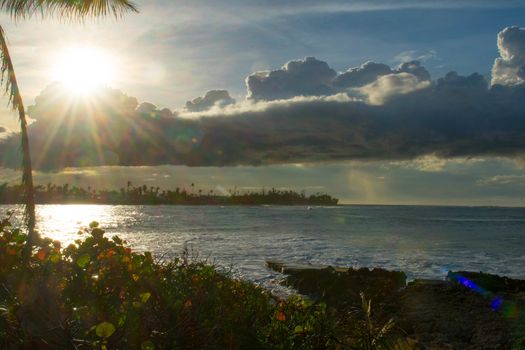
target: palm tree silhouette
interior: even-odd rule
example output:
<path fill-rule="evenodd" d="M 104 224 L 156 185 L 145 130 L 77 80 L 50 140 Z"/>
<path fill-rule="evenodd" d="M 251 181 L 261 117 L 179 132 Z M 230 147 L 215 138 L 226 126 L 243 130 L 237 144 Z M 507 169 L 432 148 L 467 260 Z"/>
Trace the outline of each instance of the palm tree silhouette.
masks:
<path fill-rule="evenodd" d="M 35 226 L 36 222 L 34 192 L 34 188 L 30 150 L 25 109 L 22 97 L 19 88 L 12 60 L 8 48 L 6 36 L 2 26 L 0 26 L 0 81 L 9 100 L 8 104 L 13 110 L 18 112 L 21 134 L 22 168 L 22 182 L 25 208 L 24 213 L 24 219 L 28 232 L 26 255 L 29 255 L 36 239 Z M 118 18 L 127 11 L 137 12 L 135 5 L 128 0 L 78 0 L 74 1 L 68 0 L 0 0 L 0 10 L 9 13 L 13 19 L 22 19 L 37 16 L 41 17 L 50 16 L 82 21 L 89 18 L 103 17 L 108 15 L 112 15 Z"/>

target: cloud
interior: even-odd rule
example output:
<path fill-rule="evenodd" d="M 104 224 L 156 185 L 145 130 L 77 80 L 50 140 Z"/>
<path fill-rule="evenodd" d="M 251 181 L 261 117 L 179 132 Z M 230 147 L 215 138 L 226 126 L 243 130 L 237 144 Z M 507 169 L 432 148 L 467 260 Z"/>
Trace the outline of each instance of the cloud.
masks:
<path fill-rule="evenodd" d="M 525 28 L 521 28 L 514 26 L 503 29 L 498 35 L 498 47 L 501 57 L 496 59 L 492 68 L 492 84 L 513 85 L 522 84 L 525 80 Z"/>
<path fill-rule="evenodd" d="M 132 112 L 136 113 L 145 117 L 158 118 L 167 118 L 174 117 L 176 114 L 168 108 L 164 108 L 159 110 L 157 106 L 148 102 L 144 102 L 137 106 L 136 111 L 128 110 L 128 113 Z"/>
<path fill-rule="evenodd" d="M 256 72 L 246 78 L 246 82 L 248 93 L 247 98 L 253 100 L 267 100 L 286 99 L 298 96 L 311 96 L 328 95 L 332 93 L 331 86 L 332 80 L 337 74 L 334 70 L 330 68 L 326 62 L 318 60 L 313 57 L 307 57 L 302 60 L 289 61 L 281 68 L 277 70 Z"/>
<path fill-rule="evenodd" d="M 478 185 L 489 186 L 493 186 L 516 185 L 525 185 L 525 175 L 497 175 L 478 180 L 477 183 Z"/>
<path fill-rule="evenodd" d="M 76 105 L 77 115 L 68 114 L 62 117 L 57 111 L 66 110 L 63 106 L 39 99 L 39 104 L 30 109 L 39 112 L 29 129 L 36 169 L 56 169 L 68 166 L 181 164 L 193 166 L 263 165 L 282 163 L 301 163 L 348 160 L 406 160 L 420 158 L 420 167 L 427 170 L 438 169 L 441 163 L 424 155 L 442 159 L 461 157 L 492 156 L 522 157 L 525 153 L 525 86 L 487 88 L 482 76 L 475 74 L 465 77 L 452 72 L 432 85 L 428 82 L 421 82 L 413 74 L 402 72 L 383 76 L 363 89 L 372 104 L 341 93 L 329 96 L 300 96 L 285 100 L 265 101 L 248 101 L 191 114 L 192 119 L 187 119 L 184 113 L 170 117 L 163 117 L 154 111 L 155 117 L 126 109 L 126 98 L 119 103 L 107 102 L 113 108 L 103 113 L 90 114 Z M 18 141 L 14 136 L 9 142 L 3 144 L 0 154 L 4 165 L 15 166 L 19 164 Z M 109 91 L 102 94 L 122 96 Z"/>
<path fill-rule="evenodd" d="M 12 135 L 12 131 L 7 127 L 3 126 L 0 126 L 0 140 L 6 139 Z"/>
<path fill-rule="evenodd" d="M 434 155 L 425 155 L 417 158 L 412 161 L 404 161 L 395 163 L 393 164 L 398 164 L 408 168 L 413 168 L 425 172 L 442 172 L 447 164 L 447 159 L 439 158 Z"/>
<path fill-rule="evenodd" d="M 103 88 L 97 93 L 96 108 L 89 104 L 93 101 L 70 94 L 62 84 L 58 83 L 53 83 L 46 87 L 35 99 L 35 103 L 27 107 L 27 113 L 32 120 L 39 121 L 52 122 L 54 124 L 66 117 L 70 119 L 86 119 L 82 115 L 87 110 L 92 110 L 93 113 L 104 115 L 126 115 L 136 110 L 138 106 L 138 102 L 135 97 L 131 97 L 116 89 Z M 142 103 L 140 112 L 150 112 L 153 105 L 149 103 Z"/>
<path fill-rule="evenodd" d="M 451 172 L 452 166 L 458 165 L 462 166 L 485 162 L 483 158 L 474 158 L 470 157 L 466 158 L 460 158 L 448 159 L 439 157 L 433 154 L 429 154 L 407 161 L 399 161 L 389 163 L 392 165 L 397 165 L 403 167 L 401 168 L 413 169 L 424 172 L 435 173 L 440 173 L 446 171 Z"/>
<path fill-rule="evenodd" d="M 136 110 L 137 113 L 148 116 L 153 116 L 157 110 L 157 106 L 156 106 L 153 104 L 148 102 L 144 102 L 139 105 Z"/>
<path fill-rule="evenodd" d="M 187 101 L 185 106 L 187 111 L 194 112 L 199 112 L 207 110 L 215 106 L 219 107 L 219 108 L 227 105 L 234 104 L 235 100 L 231 98 L 227 90 L 211 90 L 206 93 L 204 97 L 197 97 L 191 101 Z"/>
<path fill-rule="evenodd" d="M 333 86 L 341 90 L 352 88 L 361 87 L 371 83 L 378 79 L 378 77 L 386 75 L 392 73 L 391 68 L 387 65 L 379 63 L 368 61 L 359 67 L 351 68 L 345 72 L 337 76 L 333 81 Z"/>
<path fill-rule="evenodd" d="M 437 84 L 437 89 L 444 91 L 458 92 L 458 90 L 462 90 L 462 93 L 483 93 L 487 91 L 488 85 L 484 77 L 478 73 L 474 73 L 468 76 L 460 76 L 456 71 L 452 71 L 447 73 L 445 77 L 438 79 Z"/>
<path fill-rule="evenodd" d="M 409 62 L 405 62 L 399 65 L 398 70 L 397 68 L 396 72 L 402 72 L 409 73 L 417 77 L 419 81 L 430 81 L 431 79 L 430 73 L 427 71 L 425 67 L 423 67 L 419 61 L 411 61 Z"/>
<path fill-rule="evenodd" d="M 422 81 L 414 74 L 403 72 L 391 74 L 379 77 L 376 81 L 365 86 L 357 90 L 363 95 L 366 96 L 369 103 L 375 105 L 381 105 L 390 99 L 396 96 L 410 93 L 427 88 L 431 85 L 429 81 Z"/>
<path fill-rule="evenodd" d="M 99 91 L 95 101 L 66 99 L 58 86 L 52 86 L 43 91 L 28 111 L 35 122 L 28 127 L 35 168 L 47 170 L 73 166 L 119 165 L 134 166 L 168 164 L 198 166 L 216 166 L 290 164 L 349 160 L 384 161 L 417 160 L 418 168 L 428 171 L 437 171 L 444 166 L 443 159 L 501 156 L 518 159 L 525 157 L 525 84 L 489 86 L 482 75 L 476 73 L 465 77 L 453 71 L 434 82 L 430 82 L 428 73 L 419 62 L 408 62 L 394 69 L 373 62 L 338 75 L 326 63 L 313 58 L 288 62 L 283 68 L 269 72 L 252 74 L 247 80 L 248 99 L 234 104 L 217 102 L 230 96 L 226 91 L 211 91 L 178 113 L 162 110 L 150 103 L 142 103 L 118 90 L 106 89 Z M 20 163 L 17 136 L 13 135 L 0 144 L 0 165 L 15 167 Z M 338 86 L 334 82 L 343 75 L 350 80 Z M 341 86 L 357 86 L 373 79 L 367 85 L 342 90 Z"/>
<path fill-rule="evenodd" d="M 247 89 L 247 99 L 255 101 L 267 101 L 293 98 L 299 96 L 326 96 L 344 92 L 350 92 L 354 90 L 372 84 L 396 84 L 402 94 L 418 88 L 413 86 L 409 80 L 415 77 L 419 82 L 430 81 L 430 73 L 417 61 L 411 61 L 400 64 L 398 68 L 394 70 L 385 64 L 368 61 L 358 67 L 351 68 L 338 75 L 328 64 L 313 57 L 308 57 L 302 60 L 291 61 L 285 64 L 280 70 L 257 72 L 247 77 L 246 81 Z M 411 77 L 404 74 L 398 73 L 410 73 Z M 385 79 L 379 79 L 385 76 L 390 76 Z M 428 84 L 420 84 L 419 88 L 423 86 Z M 395 95 L 392 91 L 389 95 Z"/>
<path fill-rule="evenodd" d="M 431 49 L 426 51 L 416 50 L 410 50 L 404 51 L 395 56 L 394 59 L 395 61 L 403 63 L 414 61 L 419 61 L 423 62 L 437 58 L 437 53 L 435 49 Z"/>

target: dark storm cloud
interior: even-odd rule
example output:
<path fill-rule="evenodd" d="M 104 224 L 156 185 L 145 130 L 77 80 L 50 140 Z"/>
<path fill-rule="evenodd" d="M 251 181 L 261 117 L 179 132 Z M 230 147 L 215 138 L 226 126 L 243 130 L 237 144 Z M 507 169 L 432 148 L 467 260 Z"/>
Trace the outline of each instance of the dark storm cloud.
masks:
<path fill-rule="evenodd" d="M 378 106 L 352 100 L 344 95 L 322 98 L 298 98 L 286 101 L 264 103 L 249 110 L 231 111 L 229 115 L 211 117 L 201 120 L 208 150 L 221 150 L 221 160 L 226 164 L 252 164 L 308 162 L 347 159 L 379 160 L 384 159 L 410 159 L 430 153 L 443 158 L 499 155 L 504 156 L 522 155 L 525 150 L 525 87 L 494 87 L 489 90 L 482 76 L 475 74 L 464 78 L 452 72 L 432 86 L 397 96 Z"/>
<path fill-rule="evenodd" d="M 333 81 L 333 86 L 339 89 L 343 89 L 359 87 L 366 85 L 375 81 L 378 77 L 392 73 L 392 69 L 387 65 L 373 62 L 369 61 L 358 67 L 348 69 L 347 71 L 337 76 Z"/>
<path fill-rule="evenodd" d="M 208 110 L 214 106 L 221 107 L 235 103 L 235 100 L 231 98 L 227 90 L 211 90 L 206 93 L 204 97 L 197 97 L 191 101 L 187 101 L 185 106 L 188 111 L 193 112 L 200 112 Z"/>
<path fill-rule="evenodd" d="M 277 70 L 257 72 L 252 74 L 246 78 L 246 83 L 248 91 L 248 99 L 255 100 L 269 100 L 286 99 L 298 96 L 313 96 L 328 95 L 332 93 L 331 84 L 333 79 L 337 74 L 334 70 L 330 68 L 326 62 L 318 60 L 313 57 L 308 57 L 303 60 L 297 60 L 288 62 L 281 68 Z"/>
<path fill-rule="evenodd" d="M 488 85 L 483 76 L 476 74 L 465 76 L 452 72 L 432 83 L 425 68 L 419 62 L 408 62 L 394 69 L 370 63 L 338 75 L 324 62 L 311 58 L 288 62 L 281 70 L 250 75 L 247 80 L 248 100 L 234 104 L 217 104 L 217 97 L 230 97 L 226 92 L 213 92 L 193 101 L 177 114 L 145 102 L 138 106 L 137 100 L 118 91 L 109 89 L 99 92 L 99 102 L 65 101 L 57 86 L 46 89 L 36 100 L 36 104 L 28 109 L 30 116 L 36 120 L 29 128 L 35 168 L 58 169 L 64 166 L 181 164 L 195 166 L 257 165 L 345 160 L 408 160 L 427 155 L 443 158 L 489 156 L 521 157 L 525 156 L 525 85 L 514 81 L 505 85 Z M 18 137 L 12 136 L 1 144 L 0 154 L 2 164 L 13 167 L 19 165 Z M 521 53 L 519 35 L 508 43 L 505 30 L 500 35 L 500 48 L 505 47 L 510 55 L 502 51 L 502 60 L 511 61 Z M 193 112 L 211 105 L 216 107 L 200 112 Z M 346 82 L 333 83 L 345 75 Z"/>
<path fill-rule="evenodd" d="M 421 81 L 430 81 L 431 79 L 430 73 L 427 71 L 425 67 L 423 67 L 419 61 L 413 61 L 409 62 L 406 62 L 401 64 L 396 71 L 397 72 L 402 72 L 409 73 L 415 76 Z"/>

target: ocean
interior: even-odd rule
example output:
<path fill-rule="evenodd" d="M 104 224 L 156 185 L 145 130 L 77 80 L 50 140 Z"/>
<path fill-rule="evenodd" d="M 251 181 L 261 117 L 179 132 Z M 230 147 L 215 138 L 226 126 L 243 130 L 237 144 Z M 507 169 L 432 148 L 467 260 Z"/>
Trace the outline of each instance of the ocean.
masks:
<path fill-rule="evenodd" d="M 265 267 L 266 259 L 297 263 L 360 267 L 378 267 L 405 271 L 409 279 L 422 278 L 443 279 L 449 270 L 462 270 L 481 271 L 525 279 L 525 208 L 398 206 L 347 206 L 306 208 L 302 206 L 225 206 L 122 206 L 100 205 L 37 205 L 38 228 L 42 234 L 67 244 L 79 238 L 78 230 L 97 220 L 108 236 L 118 235 L 136 249 L 152 251 L 156 256 L 166 259 L 180 256 L 186 248 L 195 259 L 204 259 L 230 271 L 235 275 L 271 288 L 277 288 L 278 275 Z M 16 208 L 16 218 L 20 219 L 21 207 L 4 205 L 0 209 L 0 215 Z"/>

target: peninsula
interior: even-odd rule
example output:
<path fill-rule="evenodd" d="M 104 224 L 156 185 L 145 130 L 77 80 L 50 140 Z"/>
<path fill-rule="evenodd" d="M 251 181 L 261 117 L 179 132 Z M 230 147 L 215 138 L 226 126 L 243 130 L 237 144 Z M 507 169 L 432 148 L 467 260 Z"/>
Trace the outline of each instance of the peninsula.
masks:
<path fill-rule="evenodd" d="M 258 191 L 240 191 L 236 189 L 221 193 L 217 193 L 213 190 L 206 191 L 196 188 L 192 183 L 189 190 L 179 187 L 169 190 L 161 189 L 160 187 L 134 186 L 128 181 L 127 186 L 116 190 L 98 190 L 90 186 L 86 188 L 68 185 L 56 185 L 49 183 L 45 186 L 39 185 L 35 187 L 35 203 L 40 204 L 101 204 L 124 205 L 337 205 L 339 200 L 327 194 L 319 192 L 307 195 L 304 191 L 298 192 L 289 189 L 285 190 L 272 188 L 268 190 L 263 189 Z M 23 204 L 21 185 L 9 185 L 5 183 L 0 186 L 0 204 Z"/>

